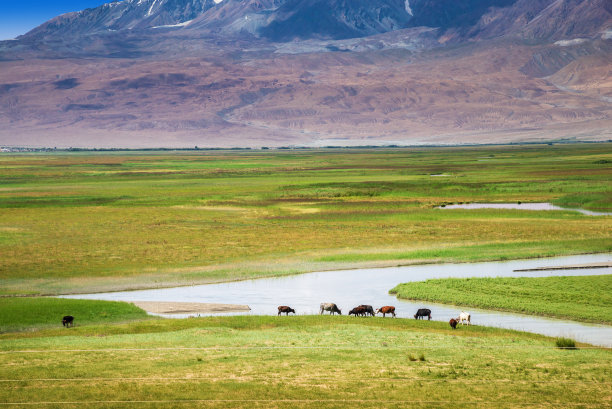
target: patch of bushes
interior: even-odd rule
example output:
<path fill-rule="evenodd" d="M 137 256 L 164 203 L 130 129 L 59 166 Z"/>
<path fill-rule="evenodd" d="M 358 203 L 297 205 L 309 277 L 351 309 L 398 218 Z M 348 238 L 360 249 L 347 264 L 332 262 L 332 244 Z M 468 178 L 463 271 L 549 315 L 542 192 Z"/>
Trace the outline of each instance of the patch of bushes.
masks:
<path fill-rule="evenodd" d="M 576 346 L 575 341 L 571 339 L 562 337 L 561 338 L 557 338 L 555 342 L 556 347 L 562 349 L 570 349 L 574 350 L 577 349 Z"/>

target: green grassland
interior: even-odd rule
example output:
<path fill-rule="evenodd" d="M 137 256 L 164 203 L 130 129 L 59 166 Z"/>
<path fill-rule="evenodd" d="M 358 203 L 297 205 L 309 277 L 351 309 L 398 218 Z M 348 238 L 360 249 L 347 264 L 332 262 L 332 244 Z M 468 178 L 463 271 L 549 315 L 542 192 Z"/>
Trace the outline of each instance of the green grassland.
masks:
<path fill-rule="evenodd" d="M 601 275 L 599 276 L 578 276 L 531 278 L 478 278 L 456 279 L 434 279 L 418 282 L 402 283 L 389 292 L 403 299 L 422 300 L 464 306 L 516 312 L 608 324 L 612 324 L 612 275 Z"/>
<path fill-rule="evenodd" d="M 496 260 L 612 251 L 612 216 L 589 217 L 572 211 L 466 210 L 434 209 L 437 204 L 467 202 L 546 202 L 603 211 L 612 211 L 612 144 L 577 144 L 491 147 L 269 151 L 93 152 L 0 155 L 0 295 L 39 295 L 144 288 L 213 282 L 332 269 L 436 262 Z"/>
<path fill-rule="evenodd" d="M 92 300 L 64 299 L 40 297 L 32 297 L 24 298 L 13 297 L 9 298 L 0 298 L 0 333 L 20 331 L 38 331 L 44 329 L 58 327 L 61 323 L 62 316 L 71 315 L 77 317 L 72 324 L 77 326 L 108 323 L 127 322 L 146 319 L 150 318 L 145 311 L 129 303 Z"/>
<path fill-rule="evenodd" d="M 531 334 L 476 326 L 459 328 L 454 331 L 445 323 L 398 319 L 340 317 L 335 316 L 261 317 L 238 316 L 174 320 L 154 319 L 128 324 L 89 325 L 0 335 L 0 402 L 9 407 L 18 403 L 47 408 L 93 407 L 100 408 L 132 407 L 161 408 L 175 407 L 254 408 L 389 408 L 420 407 L 486 408 L 563 407 L 598 408 L 610 406 L 612 351 L 578 345 L 578 350 L 561 350 L 554 347 L 554 339 Z"/>

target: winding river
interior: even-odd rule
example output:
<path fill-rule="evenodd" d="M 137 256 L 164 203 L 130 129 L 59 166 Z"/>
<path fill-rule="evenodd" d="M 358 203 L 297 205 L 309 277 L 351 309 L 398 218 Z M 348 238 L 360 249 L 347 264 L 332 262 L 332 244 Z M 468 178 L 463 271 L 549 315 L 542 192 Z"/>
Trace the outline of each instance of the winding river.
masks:
<path fill-rule="evenodd" d="M 320 302 L 335 302 L 345 314 L 357 304 L 370 304 L 376 308 L 385 305 L 395 305 L 399 317 L 412 318 L 417 308 L 431 308 L 433 320 L 447 321 L 452 317 L 456 317 L 463 308 L 446 305 L 399 300 L 387 292 L 399 283 L 437 278 L 488 277 L 532 277 L 594 275 L 612 274 L 612 268 L 582 268 L 559 270 L 515 271 L 538 268 L 568 266 L 596 263 L 612 263 L 612 254 L 589 255 L 480 263 L 440 264 L 317 272 L 278 278 L 260 279 L 225 283 L 161 289 L 66 296 L 72 298 L 124 301 L 160 301 L 249 304 L 251 312 L 242 314 L 267 315 L 276 315 L 278 305 L 290 305 L 300 314 L 317 314 Z M 562 336 L 599 346 L 612 347 L 612 326 L 589 324 L 525 315 L 469 308 L 473 324 L 520 330 L 556 337 Z"/>

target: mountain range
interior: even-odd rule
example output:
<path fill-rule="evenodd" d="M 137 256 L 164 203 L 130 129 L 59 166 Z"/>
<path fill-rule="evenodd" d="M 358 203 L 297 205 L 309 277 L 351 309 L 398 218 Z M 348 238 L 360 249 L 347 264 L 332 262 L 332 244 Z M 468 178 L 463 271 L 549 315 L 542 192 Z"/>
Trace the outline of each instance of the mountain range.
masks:
<path fill-rule="evenodd" d="M 0 146 L 112 147 L 273 146 L 464 144 L 612 139 L 612 3 L 608 0 L 126 0 L 56 17 L 13 41 L 0 42 Z"/>

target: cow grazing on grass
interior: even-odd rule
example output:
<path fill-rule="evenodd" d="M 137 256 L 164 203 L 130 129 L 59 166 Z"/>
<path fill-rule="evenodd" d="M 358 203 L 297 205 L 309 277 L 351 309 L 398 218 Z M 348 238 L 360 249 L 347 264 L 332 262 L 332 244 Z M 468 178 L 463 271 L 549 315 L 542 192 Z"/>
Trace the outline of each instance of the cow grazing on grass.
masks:
<path fill-rule="evenodd" d="M 287 317 L 290 312 L 295 314 L 295 310 L 291 308 L 288 306 L 279 306 L 278 309 L 278 316 L 282 315 L 280 314 L 282 313 L 286 313 Z"/>
<path fill-rule="evenodd" d="M 74 317 L 69 315 L 65 316 L 64 316 L 62 320 L 62 323 L 64 327 L 72 327 L 73 325 Z"/>
<path fill-rule="evenodd" d="M 320 306 L 320 314 L 323 314 L 324 311 L 329 311 L 331 316 L 335 313 L 339 313 L 337 314 L 342 315 L 341 311 L 337 306 L 335 303 L 321 303 Z"/>
<path fill-rule="evenodd" d="M 365 309 L 365 315 L 369 315 L 373 316 L 375 315 L 373 307 L 370 305 L 359 305 L 359 307 L 364 307 Z"/>
<path fill-rule="evenodd" d="M 386 314 L 392 314 L 393 317 L 396 317 L 395 311 L 395 307 L 393 306 L 384 306 L 376 310 L 376 314 L 381 313 L 383 314 L 383 318 L 384 318 Z"/>
<path fill-rule="evenodd" d="M 363 306 L 359 306 L 354 308 L 349 312 L 349 317 L 350 315 L 361 316 L 365 316 L 367 312 L 367 309 Z"/>
<path fill-rule="evenodd" d="M 452 318 L 451 318 L 449 322 L 449 326 L 450 325 L 452 329 L 456 329 L 456 328 L 458 321 L 456 319 Z"/>
<path fill-rule="evenodd" d="M 428 320 L 431 320 L 431 310 L 429 309 L 418 309 L 417 313 L 414 316 L 415 319 L 424 319 L 424 317 L 428 317 Z"/>
<path fill-rule="evenodd" d="M 471 325 L 471 317 L 470 313 L 467 313 L 462 311 L 457 319 L 457 321 L 463 325 L 464 325 L 464 322 L 467 322 L 467 325 Z"/>

